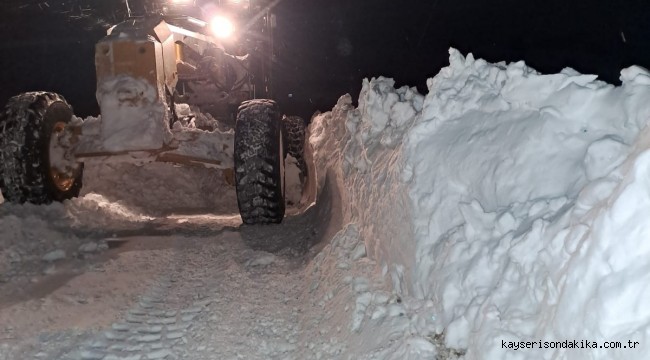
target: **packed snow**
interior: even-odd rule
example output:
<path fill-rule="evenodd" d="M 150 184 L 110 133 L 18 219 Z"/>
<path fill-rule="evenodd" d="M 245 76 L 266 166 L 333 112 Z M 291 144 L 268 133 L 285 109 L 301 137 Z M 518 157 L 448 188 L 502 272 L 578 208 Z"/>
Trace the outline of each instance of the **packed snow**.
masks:
<path fill-rule="evenodd" d="M 318 202 L 303 212 L 292 212 L 281 226 L 240 227 L 232 187 L 219 169 L 181 168 L 167 164 L 113 164 L 85 169 L 82 197 L 50 206 L 0 204 L 0 341 L 0 359 L 12 359 L 27 353 L 41 358 L 100 359 L 130 351 L 133 358 L 260 359 L 645 359 L 650 351 L 650 246 L 643 245 L 650 232 L 650 134 L 646 127 L 650 116 L 650 72 L 635 66 L 621 70 L 622 86 L 613 86 L 568 68 L 557 74 L 543 75 L 521 62 L 492 64 L 450 49 L 450 64 L 428 81 L 428 95 L 407 87 L 395 88 L 393 80 L 381 77 L 365 80 L 355 108 L 351 95 L 342 96 L 332 111 L 313 117 L 309 130 L 318 184 Z M 107 297 L 104 316 L 73 323 L 74 306 L 93 306 L 93 291 Z M 39 293 L 21 291 L 21 287 L 35 288 L 72 267 L 75 278 Z M 124 277 L 109 283 L 121 293 L 105 294 L 96 279 L 111 279 L 110 273 Z M 291 202 L 299 200 L 295 169 L 288 173 Z M 127 240 L 129 250 L 112 247 Z"/>
<path fill-rule="evenodd" d="M 101 123 L 102 147 L 108 151 L 143 150 L 158 149 L 162 147 L 165 136 L 170 136 L 168 127 L 164 126 L 168 123 L 168 116 L 164 104 L 159 100 L 165 96 L 144 79 L 136 79 L 130 76 L 119 76 L 109 79 L 105 79 L 99 84 L 96 94 L 98 103 L 103 110 Z"/>

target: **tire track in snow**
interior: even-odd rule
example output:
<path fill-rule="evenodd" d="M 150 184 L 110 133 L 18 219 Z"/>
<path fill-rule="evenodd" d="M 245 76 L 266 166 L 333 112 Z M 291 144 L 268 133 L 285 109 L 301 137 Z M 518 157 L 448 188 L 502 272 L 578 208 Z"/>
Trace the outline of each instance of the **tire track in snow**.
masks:
<path fill-rule="evenodd" d="M 177 249 L 178 257 L 170 269 L 157 280 L 152 288 L 139 299 L 136 306 L 127 312 L 123 318 L 75 350 L 65 355 L 61 359 L 80 360 L 111 360 L 126 359 L 130 360 L 159 359 L 174 359 L 187 352 L 183 349 L 187 341 L 187 334 L 198 316 L 199 317 L 211 300 L 205 296 L 205 283 L 200 279 L 188 278 L 185 269 L 191 263 L 187 249 Z"/>
<path fill-rule="evenodd" d="M 301 329 L 298 323 L 301 310 L 298 302 L 300 274 L 296 269 L 301 259 L 254 250 L 246 246 L 238 232 L 225 232 L 216 238 L 184 238 L 174 241 L 175 254 L 169 268 L 154 281 L 154 285 L 117 321 L 107 328 L 84 337 L 71 338 L 67 350 L 56 354 L 42 350 L 40 358 L 70 360 L 136 360 L 159 359 L 217 359 L 236 358 L 257 359 L 291 359 Z"/>

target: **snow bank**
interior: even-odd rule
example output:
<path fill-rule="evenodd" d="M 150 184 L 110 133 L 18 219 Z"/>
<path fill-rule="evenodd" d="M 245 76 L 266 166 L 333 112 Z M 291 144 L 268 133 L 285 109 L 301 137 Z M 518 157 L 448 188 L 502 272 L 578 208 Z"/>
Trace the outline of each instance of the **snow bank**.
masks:
<path fill-rule="evenodd" d="M 410 273 L 405 271 L 404 265 L 414 263 L 414 243 L 406 240 L 414 237 L 409 225 L 411 217 L 407 188 L 400 184 L 401 173 L 398 164 L 403 163 L 402 152 L 395 149 L 406 130 L 412 126 L 416 116 L 422 109 L 424 97 L 411 88 L 405 87 L 396 90 L 392 79 L 379 78 L 364 82 L 359 100 L 359 109 L 354 109 L 349 95 L 341 97 L 333 111 L 323 114 L 316 118 L 311 126 L 311 141 L 316 152 L 315 156 L 319 169 L 329 169 L 337 179 L 344 179 L 338 187 L 347 191 L 342 194 L 342 202 L 349 221 L 358 223 L 364 227 L 364 237 L 369 256 L 378 259 L 391 259 L 390 263 L 395 265 L 392 273 L 396 287 L 400 288 L 405 277 L 411 282 Z"/>
<path fill-rule="evenodd" d="M 615 87 L 569 69 L 553 75 L 541 75 L 521 62 L 492 64 L 451 50 L 450 65 L 428 81 L 429 93 L 425 98 L 408 88 L 394 89 L 392 80 L 381 78 L 364 81 L 357 109 L 352 106 L 350 96 L 342 97 L 332 111 L 316 117 L 310 127 L 319 169 L 328 169 L 328 177 L 342 192 L 345 221 L 355 224 L 369 253 L 400 296 L 434 302 L 428 317 L 435 320 L 436 332 L 444 334 L 444 347 L 466 350 L 466 359 L 640 359 L 650 352 L 650 311 L 644 306 L 650 299 L 650 245 L 645 245 L 650 229 L 646 220 L 650 214 L 649 131 L 644 129 L 650 116 L 650 73 L 636 66 L 621 71 L 622 86 Z M 597 349 L 560 349 L 575 340 L 580 347 L 597 342 Z M 394 352 L 382 354 L 386 358 L 403 358 L 393 341 Z M 532 349 L 505 349 L 528 341 Z M 609 349 L 605 343 L 617 341 L 627 348 Z"/>

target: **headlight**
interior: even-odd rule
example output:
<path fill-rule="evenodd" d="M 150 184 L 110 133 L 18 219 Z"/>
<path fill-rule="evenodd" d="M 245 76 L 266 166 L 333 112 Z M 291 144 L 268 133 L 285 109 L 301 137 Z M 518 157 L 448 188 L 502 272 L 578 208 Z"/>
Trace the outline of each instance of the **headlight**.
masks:
<path fill-rule="evenodd" d="M 234 32 L 234 24 L 228 18 L 221 16 L 215 16 L 210 22 L 210 27 L 212 32 L 216 37 L 224 39 L 230 37 Z"/>

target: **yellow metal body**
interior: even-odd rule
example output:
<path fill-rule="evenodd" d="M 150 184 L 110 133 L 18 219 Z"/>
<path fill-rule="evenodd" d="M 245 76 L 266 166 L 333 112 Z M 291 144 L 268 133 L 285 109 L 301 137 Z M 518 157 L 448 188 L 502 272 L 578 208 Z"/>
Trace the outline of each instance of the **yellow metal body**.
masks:
<path fill-rule="evenodd" d="M 185 56 L 202 57 L 208 49 L 224 49 L 214 38 L 169 24 L 162 20 L 144 18 L 124 22 L 111 28 L 106 36 L 96 44 L 95 57 L 97 84 L 97 96 L 101 112 L 101 120 L 96 126 L 91 123 L 76 131 L 79 135 L 74 154 L 85 161 L 106 161 L 110 158 L 115 161 L 135 161 L 140 162 L 159 161 L 196 164 L 223 169 L 233 168 L 233 134 L 216 131 L 205 132 L 194 129 L 179 131 L 170 129 L 170 103 L 179 81 L 179 73 L 196 71 L 195 64 L 185 62 Z M 204 153 L 197 153 L 197 148 L 202 149 Z"/>
<path fill-rule="evenodd" d="M 124 75 L 145 80 L 156 89 L 160 99 L 164 101 L 165 85 L 170 94 L 178 81 L 177 67 L 176 48 L 172 31 L 172 27 L 162 20 L 156 25 L 149 29 L 135 30 L 126 28 L 127 32 L 117 27 L 111 29 L 108 35 L 96 45 L 95 56 L 97 83 L 101 84 L 104 80 Z"/>

